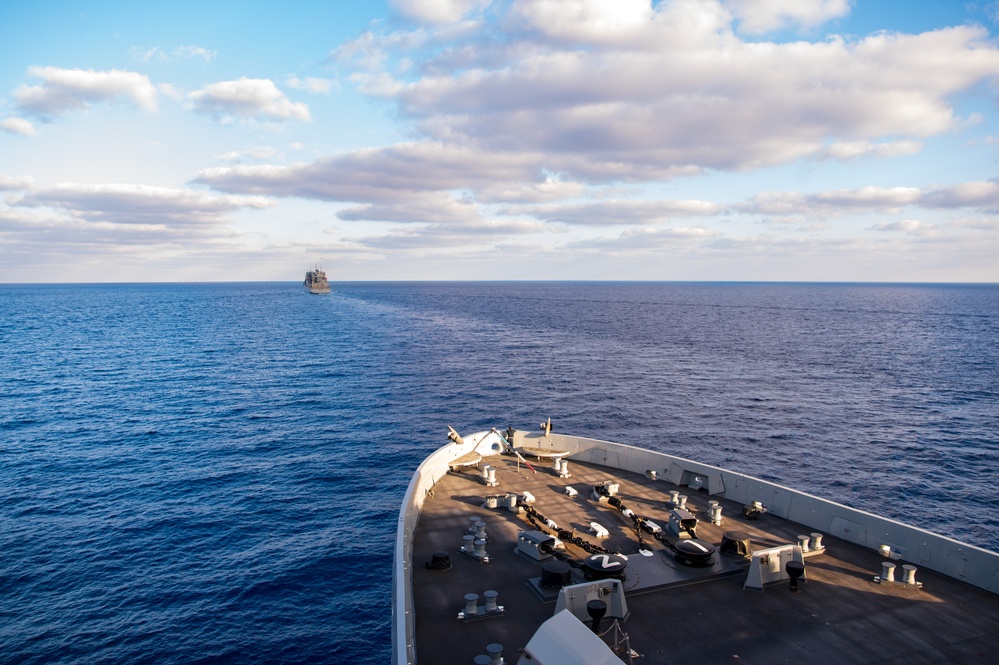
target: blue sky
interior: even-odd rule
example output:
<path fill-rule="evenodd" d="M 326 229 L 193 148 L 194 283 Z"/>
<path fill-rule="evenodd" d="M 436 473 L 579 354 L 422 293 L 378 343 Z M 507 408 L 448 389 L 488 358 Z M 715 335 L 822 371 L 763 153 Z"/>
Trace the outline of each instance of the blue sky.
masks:
<path fill-rule="evenodd" d="M 998 2 L 819 0 L 393 0 L 379 3 L 255 2 L 17 2 L 0 8 L 0 282 L 202 281 L 297 280 L 313 264 L 322 264 L 334 280 L 425 279 L 571 279 L 999 282 L 999 85 Z"/>

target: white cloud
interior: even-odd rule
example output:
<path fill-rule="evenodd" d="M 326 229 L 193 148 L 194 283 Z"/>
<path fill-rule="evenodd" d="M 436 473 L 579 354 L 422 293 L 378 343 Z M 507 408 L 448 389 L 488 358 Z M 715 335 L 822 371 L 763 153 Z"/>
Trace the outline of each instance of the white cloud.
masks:
<path fill-rule="evenodd" d="M 749 200 L 735 206 L 736 210 L 753 214 L 769 215 L 785 219 L 796 217 L 803 221 L 834 216 L 839 216 L 848 212 L 865 212 L 876 211 L 887 212 L 896 211 L 907 205 L 917 205 L 922 201 L 923 193 L 919 188 L 903 187 L 886 188 L 871 186 L 849 190 L 838 190 L 806 194 L 794 192 L 765 192 L 755 195 Z"/>
<path fill-rule="evenodd" d="M 29 177 L 11 177 L 0 174 L 0 191 L 23 191 L 31 189 L 33 185 L 33 179 Z"/>
<path fill-rule="evenodd" d="M 871 186 L 848 190 L 837 190 L 806 194 L 795 192 L 763 192 L 742 203 L 732 206 L 734 210 L 744 213 L 769 216 L 768 221 L 795 224 L 808 224 L 823 219 L 851 214 L 880 213 L 897 213 L 907 206 L 929 210 L 977 209 L 999 214 L 999 181 L 977 181 L 924 189 L 909 187 L 886 188 Z M 929 223 L 921 222 L 917 226 L 911 219 L 898 222 L 878 224 L 875 228 L 882 230 L 926 231 L 930 229 Z"/>
<path fill-rule="evenodd" d="M 548 176 L 544 181 L 536 182 L 490 182 L 482 184 L 476 191 L 476 198 L 483 202 L 513 202 L 534 203 L 575 198 L 583 196 L 587 190 L 585 186 L 578 182 L 564 181 L 559 178 Z"/>
<path fill-rule="evenodd" d="M 958 208 L 967 207 L 991 209 L 999 210 L 999 182 L 993 181 L 979 181 L 959 184 L 933 190 L 927 193 L 923 199 L 922 204 L 929 208 Z"/>
<path fill-rule="evenodd" d="M 468 15 L 489 5 L 492 0 L 391 0 L 392 6 L 404 16 L 420 22 L 434 24 L 447 24 L 459 22 Z"/>
<path fill-rule="evenodd" d="M 17 117 L 8 117 L 0 122 L 0 129 L 6 132 L 26 136 L 35 136 L 36 132 L 32 123 L 24 119 Z"/>
<path fill-rule="evenodd" d="M 530 181 L 543 171 L 539 155 L 525 154 L 482 153 L 475 150 L 433 142 L 400 143 L 386 148 L 364 149 L 338 156 L 287 167 L 270 165 L 224 167 L 202 170 L 195 181 L 226 191 L 241 193 L 261 193 L 276 196 L 291 196 L 323 200 L 380 203 L 393 203 L 410 199 L 414 192 L 442 192 L 485 186 L 497 182 L 515 182 Z"/>
<path fill-rule="evenodd" d="M 922 148 L 922 143 L 918 141 L 907 140 L 897 141 L 889 141 L 879 143 L 863 140 L 855 141 L 839 141 L 829 146 L 825 152 L 831 158 L 844 161 L 868 156 L 885 157 L 891 157 L 915 154 Z"/>
<path fill-rule="evenodd" d="M 725 209 L 713 202 L 695 200 L 610 200 L 580 204 L 520 206 L 512 206 L 503 210 L 504 214 L 528 215 L 552 222 L 560 222 L 571 225 L 601 226 L 616 225 L 656 224 L 682 217 L 718 215 Z"/>
<path fill-rule="evenodd" d="M 514 24 L 542 34 L 546 37 L 562 41 L 611 42 L 634 35 L 644 29 L 654 16 L 650 0 L 515 0 L 511 7 L 509 20 Z M 688 9 L 699 14 L 706 8 L 691 5 Z"/>
<path fill-rule="evenodd" d="M 805 28 L 813 27 L 832 19 L 848 15 L 851 8 L 851 0 L 723 0 L 724 4 L 738 18 L 740 31 L 751 34 L 764 33 L 790 26 L 799 26 Z"/>
<path fill-rule="evenodd" d="M 954 220 L 948 224 L 955 228 L 981 230 L 992 232 L 999 232 L 999 218 L 965 218 Z"/>
<path fill-rule="evenodd" d="M 882 231 L 897 232 L 917 236 L 933 236 L 937 235 L 937 229 L 936 225 L 915 219 L 907 219 L 894 222 L 890 222 L 875 224 L 871 229 Z"/>
<path fill-rule="evenodd" d="M 654 252 L 677 247 L 687 247 L 722 238 L 722 233 L 699 226 L 695 227 L 675 227 L 671 228 L 643 227 L 624 230 L 619 236 L 612 238 L 595 238 L 572 242 L 568 245 L 574 249 L 595 251 L 602 254 L 615 255 L 623 254 L 630 255 Z"/>
<path fill-rule="evenodd" d="M 441 193 L 412 193 L 403 201 L 384 204 L 368 204 L 342 210 L 336 214 L 338 218 L 345 221 L 380 221 L 404 223 L 461 224 L 482 221 L 478 206 L 474 202 L 459 200 Z"/>
<path fill-rule="evenodd" d="M 999 74 L 999 51 L 982 27 L 964 26 L 911 35 L 879 33 L 863 39 L 829 38 L 819 42 L 770 43 L 744 41 L 732 32 L 733 18 L 718 2 L 684 0 L 612 2 L 513 1 L 507 14 L 473 34 L 441 43 L 441 32 L 371 34 L 339 51 L 341 63 L 357 65 L 350 79 L 363 93 L 393 101 L 424 137 L 488 151 L 545 153 L 545 166 L 579 182 L 659 180 L 711 170 L 748 170 L 806 159 L 852 159 L 912 154 L 920 149 L 920 139 L 963 127 L 949 101 L 952 96 Z M 799 18 L 839 15 L 844 3 L 807 3 L 794 15 Z M 786 15 L 793 5 L 780 2 L 770 11 Z M 414 64 L 403 73 L 395 68 L 403 59 Z"/>
<path fill-rule="evenodd" d="M 134 59 L 144 62 L 158 61 L 163 62 L 168 61 L 168 56 L 158 47 L 150 47 L 146 48 L 134 46 L 129 49 L 129 56 Z"/>
<path fill-rule="evenodd" d="M 200 90 L 189 93 L 188 97 L 195 111 L 211 116 L 223 122 L 228 122 L 235 118 L 241 118 L 265 121 L 310 120 L 311 116 L 306 104 L 290 102 L 270 79 L 250 79 L 245 77 L 237 80 L 217 82 L 206 86 Z"/>
<path fill-rule="evenodd" d="M 175 47 L 168 56 L 160 47 L 131 47 L 128 52 L 131 58 L 145 62 L 168 62 L 177 58 L 188 59 L 201 59 L 208 63 L 218 56 L 216 51 L 193 45 Z"/>
<path fill-rule="evenodd" d="M 849 190 L 838 190 L 818 193 L 808 196 L 809 201 L 815 204 L 843 209 L 875 210 L 880 209 L 896 209 L 902 206 L 918 203 L 922 197 L 922 193 L 918 188 L 904 187 L 883 188 L 871 186 Z"/>
<path fill-rule="evenodd" d="M 30 86 L 24 85 L 15 90 L 14 97 L 17 107 L 24 112 L 45 119 L 50 119 L 75 110 L 83 110 L 93 103 L 125 103 L 150 111 L 156 110 L 156 89 L 145 75 L 121 70 L 100 71 L 77 69 L 64 69 L 53 67 L 30 67 L 28 73 L 31 77 L 42 80 L 41 84 Z"/>
<path fill-rule="evenodd" d="M 180 101 L 184 99 L 184 91 L 178 87 L 170 83 L 157 84 L 158 91 L 164 95 L 175 101 Z"/>
<path fill-rule="evenodd" d="M 167 227 L 185 227 L 224 222 L 230 213 L 242 208 L 265 208 L 274 205 L 274 201 L 258 196 L 219 195 L 200 191 L 129 184 L 90 185 L 68 183 L 29 192 L 14 205 L 21 207 L 46 207 L 67 212 L 75 219 L 91 222 L 132 225 L 159 225 Z"/>
<path fill-rule="evenodd" d="M 280 151 L 274 147 L 268 146 L 252 146 L 242 150 L 236 151 L 230 151 L 222 154 L 217 157 L 220 161 L 231 162 L 235 163 L 247 161 L 264 161 L 280 156 Z"/>
<path fill-rule="evenodd" d="M 217 51 L 208 49 L 194 45 L 186 45 L 175 48 L 172 53 L 176 57 L 191 59 L 196 58 L 204 60 L 206 63 L 212 61 L 217 55 Z"/>
<path fill-rule="evenodd" d="M 497 244 L 516 237 L 540 233 L 545 230 L 544 225 L 536 222 L 518 220 L 502 221 L 490 220 L 467 224 L 433 224 L 404 227 L 379 236 L 371 236 L 349 239 L 354 243 L 380 252 L 407 251 L 430 251 L 437 255 L 458 249 L 488 252 Z"/>
<path fill-rule="evenodd" d="M 333 82 L 329 79 L 310 77 L 300 79 L 295 76 L 289 76 L 286 82 L 289 87 L 295 89 L 299 89 L 316 94 L 330 94 L 333 87 Z"/>

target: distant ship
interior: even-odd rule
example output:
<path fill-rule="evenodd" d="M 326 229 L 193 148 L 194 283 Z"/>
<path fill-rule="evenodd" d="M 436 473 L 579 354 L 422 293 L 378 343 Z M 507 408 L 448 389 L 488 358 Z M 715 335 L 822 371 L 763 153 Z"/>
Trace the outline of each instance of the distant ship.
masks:
<path fill-rule="evenodd" d="M 330 289 L 326 273 L 318 267 L 306 273 L 305 279 L 303 284 L 305 291 L 314 294 L 330 294 Z"/>

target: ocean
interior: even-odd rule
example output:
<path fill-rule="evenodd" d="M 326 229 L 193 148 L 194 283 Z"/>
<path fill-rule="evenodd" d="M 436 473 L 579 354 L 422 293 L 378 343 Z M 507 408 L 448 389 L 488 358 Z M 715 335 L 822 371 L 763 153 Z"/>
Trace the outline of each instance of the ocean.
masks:
<path fill-rule="evenodd" d="M 390 657 L 391 564 L 396 514 L 411 473 L 428 453 L 446 442 L 448 424 L 465 434 L 493 427 L 531 429 L 550 416 L 557 431 L 639 445 L 738 470 L 999 551 L 999 285 L 438 282 L 434 283 L 334 283 L 331 296 L 308 296 L 297 283 L 59 285 L 0 285 L 0 661 L 7 663 L 385 663 Z"/>

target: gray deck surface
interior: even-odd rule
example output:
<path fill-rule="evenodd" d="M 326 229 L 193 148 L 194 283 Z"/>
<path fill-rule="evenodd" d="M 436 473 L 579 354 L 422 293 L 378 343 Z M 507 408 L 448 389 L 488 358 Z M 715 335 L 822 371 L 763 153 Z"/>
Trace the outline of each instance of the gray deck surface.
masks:
<path fill-rule="evenodd" d="M 541 575 L 541 566 L 514 552 L 518 531 L 534 529 L 523 518 L 507 510 L 481 508 L 483 496 L 508 492 L 535 494 L 537 511 L 593 543 L 628 554 L 630 575 L 625 585 L 630 615 L 622 624 L 638 654 L 635 664 L 672 663 L 687 665 L 706 663 L 772 664 L 859 663 L 999 663 L 999 596 L 921 568 L 916 575 L 922 590 L 873 583 L 883 560 L 878 554 L 826 535 L 826 553 L 806 558 L 806 577 L 798 594 L 791 593 L 786 582 L 768 586 L 762 592 L 742 590 L 746 575 L 730 557 L 717 556 L 720 564 L 700 582 L 701 573 L 674 563 L 659 543 L 648 539 L 655 556 L 641 558 L 633 530 L 617 510 L 589 499 L 592 486 L 610 479 L 621 483 L 620 497 L 631 510 L 667 527 L 669 490 L 681 489 L 699 520 L 698 538 L 718 544 L 724 531 L 737 530 L 751 534 L 753 550 L 796 542 L 796 536 L 813 530 L 767 514 L 755 522 L 740 519 L 742 505 L 639 475 L 569 461 L 570 479 L 559 479 L 547 465 L 535 465 L 536 475 L 512 457 L 496 457 L 484 461 L 498 469 L 499 488 L 486 488 L 475 469 L 450 474 L 438 483 L 422 514 L 414 540 L 413 582 L 416 623 L 418 665 L 470 664 L 492 643 L 503 644 L 506 663 L 514 663 L 537 627 L 554 613 L 554 601 L 541 601 L 527 581 Z M 497 590 L 504 615 L 465 621 L 457 619 L 467 592 L 482 595 L 486 589 Z M 480 516 L 487 525 L 489 563 L 479 563 L 457 553 L 472 516 Z M 454 568 L 447 571 L 428 571 L 424 565 L 438 549 L 448 551 Z M 722 525 L 711 526 L 706 515 L 708 499 L 719 500 L 724 508 Z M 610 537 L 599 540 L 587 534 L 592 520 L 610 529 Z M 580 491 L 574 499 L 564 495 L 567 484 Z M 582 558 L 584 552 L 570 547 L 570 553 Z"/>

